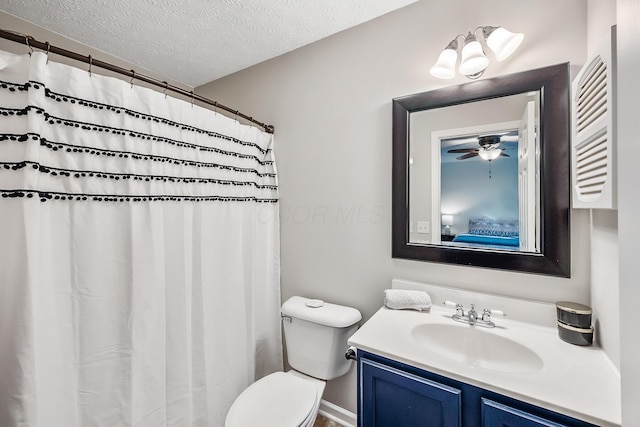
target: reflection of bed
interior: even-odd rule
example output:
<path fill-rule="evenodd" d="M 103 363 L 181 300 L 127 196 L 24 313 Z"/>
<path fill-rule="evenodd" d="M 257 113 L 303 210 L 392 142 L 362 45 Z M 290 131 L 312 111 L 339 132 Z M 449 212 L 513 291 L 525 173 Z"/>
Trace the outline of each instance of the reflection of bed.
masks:
<path fill-rule="evenodd" d="M 469 219 L 469 232 L 456 235 L 452 242 L 466 246 L 476 246 L 478 245 L 504 248 L 505 249 L 515 249 L 519 248 L 519 227 L 518 220 L 496 220 L 486 217 L 474 218 Z"/>

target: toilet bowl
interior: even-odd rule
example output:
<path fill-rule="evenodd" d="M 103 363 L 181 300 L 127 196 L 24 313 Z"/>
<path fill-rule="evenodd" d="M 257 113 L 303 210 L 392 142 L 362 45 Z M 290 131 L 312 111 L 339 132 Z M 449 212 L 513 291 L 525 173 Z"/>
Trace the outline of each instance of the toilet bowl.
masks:
<path fill-rule="evenodd" d="M 282 305 L 281 316 L 283 320 L 285 341 L 289 363 L 293 369 L 287 372 L 276 372 L 266 376 L 252 384 L 237 397 L 227 414 L 225 427 L 246 427 L 250 426 L 271 427 L 312 427 L 317 416 L 326 381 L 347 374 L 352 362 L 343 356 L 348 348 L 347 340 L 356 330 L 362 314 L 356 309 L 297 296 L 290 298 Z"/>
<path fill-rule="evenodd" d="M 259 380 L 243 391 L 234 403 L 228 413 L 225 424 L 226 427 L 254 426 L 272 426 L 311 427 L 316 419 L 321 399 L 325 386 L 325 381 L 315 379 L 292 370 L 287 372 L 277 372 L 269 375 Z"/>

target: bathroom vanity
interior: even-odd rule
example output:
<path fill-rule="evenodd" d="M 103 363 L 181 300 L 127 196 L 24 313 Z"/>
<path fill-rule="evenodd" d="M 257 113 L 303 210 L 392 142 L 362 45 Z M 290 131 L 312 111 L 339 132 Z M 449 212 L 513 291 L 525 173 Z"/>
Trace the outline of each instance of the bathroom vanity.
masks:
<path fill-rule="evenodd" d="M 594 425 L 554 412 L 478 387 L 402 363 L 362 351 L 358 356 L 360 415 L 359 426 L 432 426 L 457 427 L 462 425 L 472 427 L 518 426 L 522 427 L 545 426 L 552 427 L 571 426 L 582 427 Z"/>
<path fill-rule="evenodd" d="M 617 371 L 600 348 L 575 346 L 559 340 L 555 327 L 494 316 L 495 328 L 484 328 L 453 321 L 451 317 L 455 310 L 444 306 L 436 300 L 429 313 L 406 310 L 391 310 L 383 307 L 352 336 L 348 343 L 358 349 L 358 427 L 471 426 L 620 426 L 620 380 Z"/>

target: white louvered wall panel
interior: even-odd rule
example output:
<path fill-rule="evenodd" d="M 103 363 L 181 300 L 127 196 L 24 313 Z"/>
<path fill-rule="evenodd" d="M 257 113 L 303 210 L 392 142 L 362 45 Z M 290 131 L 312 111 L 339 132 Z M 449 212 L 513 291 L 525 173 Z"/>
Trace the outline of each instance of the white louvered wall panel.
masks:
<path fill-rule="evenodd" d="M 615 25 L 595 56 L 586 64 L 572 83 L 572 117 L 573 136 L 572 161 L 573 208 L 595 208 L 616 209 L 615 148 L 614 128 L 615 64 Z"/>

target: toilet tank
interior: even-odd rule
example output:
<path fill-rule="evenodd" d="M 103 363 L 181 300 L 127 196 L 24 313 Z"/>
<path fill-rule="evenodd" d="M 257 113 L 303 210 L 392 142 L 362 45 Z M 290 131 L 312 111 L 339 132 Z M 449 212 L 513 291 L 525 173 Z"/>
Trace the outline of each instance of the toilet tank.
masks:
<path fill-rule="evenodd" d="M 362 317 L 358 309 L 297 296 L 288 299 L 281 307 L 288 364 L 294 369 L 307 375 L 324 380 L 330 380 L 346 374 L 351 365 L 351 361 L 345 358 L 345 353 L 348 348 L 347 340 L 358 329 L 358 323 Z"/>

